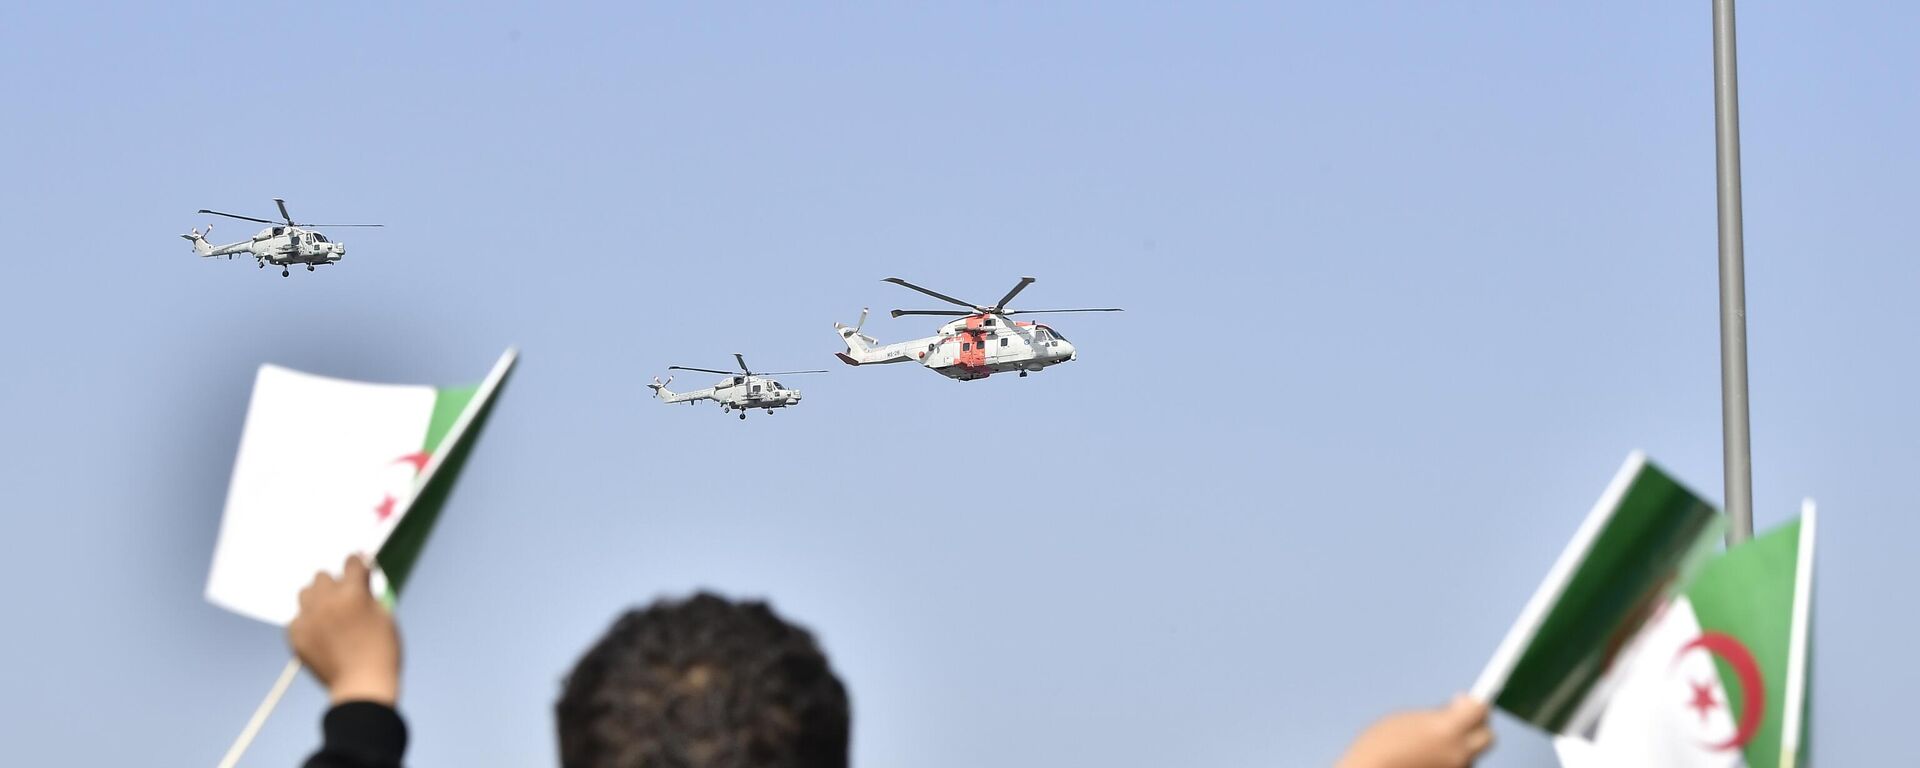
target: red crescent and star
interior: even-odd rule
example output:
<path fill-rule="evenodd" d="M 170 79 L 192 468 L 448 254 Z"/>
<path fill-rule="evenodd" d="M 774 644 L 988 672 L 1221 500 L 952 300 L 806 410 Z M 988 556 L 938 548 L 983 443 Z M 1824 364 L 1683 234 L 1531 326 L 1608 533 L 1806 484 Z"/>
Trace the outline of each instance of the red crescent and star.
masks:
<path fill-rule="evenodd" d="M 422 473 L 431 456 L 424 451 L 404 455 L 390 463 L 397 464 L 405 463 L 413 465 L 413 473 L 415 477 Z M 375 507 L 374 512 L 378 520 L 384 522 L 393 514 L 398 499 L 390 493 L 385 495 L 380 504 Z"/>
<path fill-rule="evenodd" d="M 1741 692 L 1740 718 L 1734 735 L 1725 741 L 1706 745 L 1710 750 L 1725 751 L 1742 747 L 1752 740 L 1760 727 L 1765 711 L 1765 687 L 1756 661 L 1750 650 L 1732 635 L 1708 631 L 1683 646 L 1676 652 L 1675 661 L 1688 652 L 1697 649 L 1704 650 L 1726 662 L 1737 678 Z M 1711 711 L 1721 705 L 1713 693 L 1713 681 L 1703 682 L 1688 681 L 1693 693 L 1687 707 L 1698 712 L 1703 723 Z"/>

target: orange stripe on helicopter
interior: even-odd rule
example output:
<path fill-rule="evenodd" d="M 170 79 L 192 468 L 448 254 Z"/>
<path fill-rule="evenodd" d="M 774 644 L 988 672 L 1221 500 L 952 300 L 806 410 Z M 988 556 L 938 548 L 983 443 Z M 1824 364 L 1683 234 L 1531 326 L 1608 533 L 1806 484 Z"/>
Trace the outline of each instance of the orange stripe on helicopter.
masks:
<path fill-rule="evenodd" d="M 983 328 L 984 315 L 973 315 L 966 318 L 966 326 L 964 332 L 970 336 L 972 349 L 968 350 L 964 346 L 958 358 L 957 364 L 973 373 L 977 373 L 984 377 L 989 374 L 986 361 L 986 336 L 989 331 Z"/>

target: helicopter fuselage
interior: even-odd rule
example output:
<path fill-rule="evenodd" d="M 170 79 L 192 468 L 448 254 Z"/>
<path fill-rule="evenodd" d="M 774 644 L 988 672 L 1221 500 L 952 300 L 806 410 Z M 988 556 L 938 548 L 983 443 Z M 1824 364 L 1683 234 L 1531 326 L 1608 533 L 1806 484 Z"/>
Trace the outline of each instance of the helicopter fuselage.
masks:
<path fill-rule="evenodd" d="M 274 265 L 281 266 L 295 264 L 322 265 L 336 263 L 342 259 L 346 250 L 343 243 L 333 242 L 320 233 L 293 227 L 270 227 L 260 231 L 247 243 L 247 250 L 257 258 Z"/>
<path fill-rule="evenodd" d="M 995 373 L 1034 372 L 1075 359 L 1076 353 L 1071 343 L 1044 324 L 1007 320 L 1000 316 L 975 314 L 942 325 L 938 335 L 883 345 L 851 328 L 839 328 L 850 349 L 836 356 L 850 365 L 878 364 L 913 361 L 950 378 L 963 381 L 985 378 Z"/>

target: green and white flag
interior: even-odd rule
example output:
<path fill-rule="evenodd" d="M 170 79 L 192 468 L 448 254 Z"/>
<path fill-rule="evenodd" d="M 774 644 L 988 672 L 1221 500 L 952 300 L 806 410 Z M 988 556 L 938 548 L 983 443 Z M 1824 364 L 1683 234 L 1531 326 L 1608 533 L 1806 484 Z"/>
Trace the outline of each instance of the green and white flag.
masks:
<path fill-rule="evenodd" d="M 318 570 L 335 571 L 350 554 L 375 552 L 374 588 L 390 603 L 411 574 L 415 561 L 517 355 L 509 348 L 480 385 L 461 388 L 376 384 L 323 377 L 265 364 L 259 369 L 239 447 L 206 590 L 210 602 L 243 615 L 277 625 L 286 625 L 297 614 L 297 595 Z"/>
<path fill-rule="evenodd" d="M 1618 660 L 1643 626 L 1671 600 L 1718 547 L 1725 520 L 1714 507 L 1635 452 L 1625 462 L 1504 638 L 1473 688 L 1473 695 L 1547 731 L 1561 734 L 1586 732 L 1598 718 L 1607 701 L 1606 692 L 1618 682 Z"/>
<path fill-rule="evenodd" d="M 1738 766 L 1793 768 L 1799 762 L 1806 722 L 1810 610 L 1816 517 L 1810 500 L 1798 520 L 1744 543 L 1713 559 L 1640 635 L 1622 659 L 1621 682 L 1610 693 L 1596 723 L 1585 733 L 1555 740 L 1563 765 L 1572 768 L 1631 765 L 1658 768 Z"/>

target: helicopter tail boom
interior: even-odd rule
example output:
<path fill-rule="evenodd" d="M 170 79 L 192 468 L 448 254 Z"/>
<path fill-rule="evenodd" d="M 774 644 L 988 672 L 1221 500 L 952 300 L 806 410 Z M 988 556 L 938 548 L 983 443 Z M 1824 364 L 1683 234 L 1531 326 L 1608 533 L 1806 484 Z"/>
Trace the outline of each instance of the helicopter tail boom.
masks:
<path fill-rule="evenodd" d="M 676 403 L 689 402 L 709 397 L 712 391 L 711 389 L 700 390 L 685 392 L 674 392 L 666 387 L 673 381 L 671 376 L 664 383 L 656 376 L 652 381 L 646 386 L 653 391 L 653 395 L 665 403 Z"/>
<path fill-rule="evenodd" d="M 214 245 L 205 238 L 213 232 L 210 225 L 204 233 L 196 229 L 180 236 L 190 242 L 195 253 L 202 257 L 227 256 L 231 258 L 237 254 L 253 254 L 249 247 L 251 241 L 244 240 L 224 245 Z"/>
<path fill-rule="evenodd" d="M 924 346 L 929 340 L 925 339 L 881 345 L 872 337 L 859 332 L 859 326 L 851 327 L 836 322 L 835 326 L 847 348 L 845 352 L 836 353 L 836 357 L 846 364 L 854 366 L 904 362 L 911 362 L 918 359 L 914 352 Z"/>

